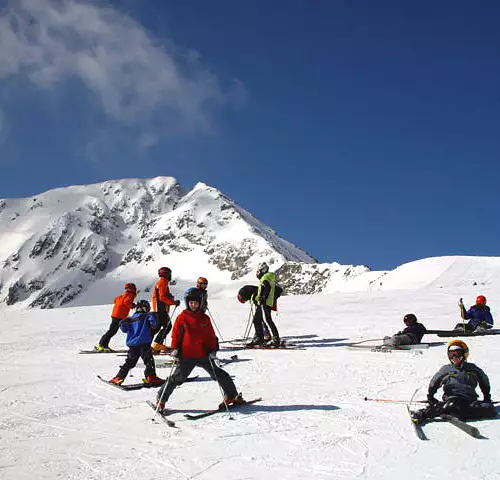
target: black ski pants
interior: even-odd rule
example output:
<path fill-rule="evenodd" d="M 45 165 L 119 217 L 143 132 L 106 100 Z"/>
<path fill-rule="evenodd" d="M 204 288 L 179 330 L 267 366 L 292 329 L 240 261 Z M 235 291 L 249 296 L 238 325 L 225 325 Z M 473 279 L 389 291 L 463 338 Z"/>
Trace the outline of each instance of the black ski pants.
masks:
<path fill-rule="evenodd" d="M 264 336 L 264 315 L 265 317 L 265 321 L 273 338 L 279 340 L 279 333 L 275 324 L 272 319 L 271 313 L 272 311 L 270 306 L 266 305 L 262 306 L 257 304 L 253 319 L 253 323 L 255 330 L 255 337 L 261 340 Z"/>
<path fill-rule="evenodd" d="M 154 341 L 159 344 L 164 345 L 165 340 L 167 336 L 170 332 L 172 328 L 172 323 L 169 314 L 165 311 L 157 311 L 158 318 L 159 330 Z"/>
<path fill-rule="evenodd" d="M 116 317 L 111 317 L 111 323 L 109 327 L 107 332 L 102 336 L 99 342 L 99 345 L 106 348 L 109 348 L 109 343 L 112 337 L 118 332 L 121 319 L 115 318 Z"/>
<path fill-rule="evenodd" d="M 459 397 L 450 397 L 443 402 L 437 402 L 419 411 L 418 415 L 422 420 L 435 418 L 443 414 L 450 414 L 462 420 L 468 420 L 486 418 L 492 418 L 496 416 L 496 408 L 491 404 L 477 401 L 471 402 L 466 399 Z"/>
<path fill-rule="evenodd" d="M 124 364 L 121 366 L 117 376 L 121 378 L 125 379 L 131 369 L 135 367 L 140 357 L 143 360 L 145 367 L 144 373 L 145 377 L 152 376 L 156 376 L 155 363 L 151 350 L 151 345 L 148 343 L 129 347 L 128 354 Z"/>
<path fill-rule="evenodd" d="M 185 382 L 192 371 L 195 367 L 203 368 L 210 376 L 214 380 L 218 382 L 224 393 L 225 397 L 231 399 L 237 396 L 237 389 L 230 375 L 225 371 L 216 365 L 214 361 L 207 356 L 202 358 L 180 358 L 170 378 L 166 381 L 158 392 L 157 396 L 157 400 L 166 403 L 175 388 Z"/>

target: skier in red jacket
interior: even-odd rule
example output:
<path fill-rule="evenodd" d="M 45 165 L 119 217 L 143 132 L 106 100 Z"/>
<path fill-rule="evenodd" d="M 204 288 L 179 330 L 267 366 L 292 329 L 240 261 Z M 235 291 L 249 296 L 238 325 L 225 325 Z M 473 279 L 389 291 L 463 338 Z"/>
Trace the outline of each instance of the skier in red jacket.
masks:
<path fill-rule="evenodd" d="M 195 289 L 188 293 L 186 300 L 188 307 L 177 316 L 172 332 L 171 355 L 179 360 L 177 365 L 169 380 L 165 382 L 157 395 L 157 405 L 160 410 L 164 410 L 165 404 L 175 388 L 183 383 L 196 366 L 203 368 L 212 378 L 218 382 L 224 393 L 224 400 L 220 406 L 245 403 L 244 399 L 238 394 L 234 383 L 229 374 L 216 365 L 215 360 L 218 347 L 218 341 L 209 317 L 200 310 L 201 298 L 200 292 Z"/>

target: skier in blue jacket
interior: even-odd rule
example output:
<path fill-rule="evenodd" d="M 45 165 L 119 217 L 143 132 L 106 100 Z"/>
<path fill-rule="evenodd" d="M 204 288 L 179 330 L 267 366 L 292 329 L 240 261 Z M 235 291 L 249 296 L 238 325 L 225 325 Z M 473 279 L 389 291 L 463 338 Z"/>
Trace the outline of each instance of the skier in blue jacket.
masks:
<path fill-rule="evenodd" d="M 110 382 L 121 385 L 131 369 L 135 367 L 139 358 L 142 358 L 145 366 L 145 378 L 143 382 L 154 385 L 160 385 L 165 381 L 156 376 L 155 364 L 151 349 L 151 343 L 153 338 L 152 329 L 158 326 L 157 312 L 150 312 L 151 307 L 148 301 L 144 300 L 140 300 L 136 305 L 136 311 L 132 316 L 121 321 L 120 328 L 127 336 L 126 343 L 129 348 L 127 358 L 117 374 Z"/>
<path fill-rule="evenodd" d="M 476 300 L 476 304 L 470 307 L 469 310 L 466 310 L 461 297 L 459 301 L 459 306 L 461 311 L 461 315 L 464 320 L 469 320 L 467 324 L 459 323 L 455 326 L 455 329 L 465 329 L 467 331 L 479 331 L 493 328 L 494 321 L 490 309 L 486 304 L 486 297 L 482 295 L 479 295 Z"/>

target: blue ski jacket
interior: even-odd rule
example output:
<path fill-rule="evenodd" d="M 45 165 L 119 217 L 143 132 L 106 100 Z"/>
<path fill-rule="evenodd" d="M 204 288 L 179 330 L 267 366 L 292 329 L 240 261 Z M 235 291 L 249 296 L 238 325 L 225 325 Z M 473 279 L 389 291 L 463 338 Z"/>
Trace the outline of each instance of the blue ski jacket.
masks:
<path fill-rule="evenodd" d="M 464 319 L 470 320 L 467 324 L 475 329 L 479 326 L 483 326 L 488 329 L 493 327 L 494 321 L 489 307 L 485 306 L 480 308 L 476 305 L 472 305 L 469 310 L 464 313 Z"/>
<path fill-rule="evenodd" d="M 157 313 L 155 312 L 144 313 L 140 312 L 136 312 L 132 316 L 125 319 L 120 323 L 120 329 L 127 334 L 126 345 L 130 347 L 144 344 L 151 343 L 153 336 L 151 330 L 152 327 L 158 326 Z"/>

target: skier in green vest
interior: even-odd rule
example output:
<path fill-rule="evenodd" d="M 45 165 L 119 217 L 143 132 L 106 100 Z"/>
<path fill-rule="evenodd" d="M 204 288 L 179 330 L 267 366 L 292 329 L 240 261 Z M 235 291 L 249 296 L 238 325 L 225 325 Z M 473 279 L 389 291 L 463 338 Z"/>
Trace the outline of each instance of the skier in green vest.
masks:
<path fill-rule="evenodd" d="M 260 280 L 257 293 L 253 299 L 253 302 L 256 306 L 253 322 L 255 330 L 255 335 L 251 342 L 247 343 L 247 347 L 263 346 L 274 347 L 280 346 L 280 340 L 279 333 L 271 317 L 271 312 L 275 302 L 276 275 L 269 271 L 269 266 L 264 262 L 257 267 L 256 277 Z M 264 319 L 271 333 L 272 337 L 270 341 L 265 344 L 264 337 Z"/>

